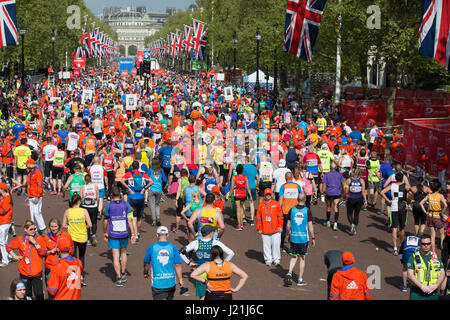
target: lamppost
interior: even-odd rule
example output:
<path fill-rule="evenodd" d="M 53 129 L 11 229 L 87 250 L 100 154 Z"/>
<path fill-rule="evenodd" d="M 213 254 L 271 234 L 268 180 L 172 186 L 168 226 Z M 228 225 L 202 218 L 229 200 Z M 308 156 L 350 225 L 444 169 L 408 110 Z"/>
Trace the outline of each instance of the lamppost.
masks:
<path fill-rule="evenodd" d="M 19 32 L 21 36 L 22 46 L 21 64 L 21 86 L 24 87 L 25 87 L 25 82 L 24 65 L 24 38 L 26 33 L 26 29 L 25 28 L 21 28 Z"/>
<path fill-rule="evenodd" d="M 56 41 L 55 29 L 52 29 L 51 42 L 52 40 L 52 66 L 54 69 L 55 65 L 55 39 Z"/>
<path fill-rule="evenodd" d="M 234 51 L 234 66 L 233 75 L 233 79 L 232 79 L 234 83 L 234 77 L 236 77 L 236 53 L 238 41 L 237 36 L 237 34 L 235 30 L 233 35 Z"/>
<path fill-rule="evenodd" d="M 255 92 L 259 92 L 260 87 L 259 80 L 259 48 L 261 37 L 259 29 L 259 27 L 256 32 L 257 50 L 257 62 L 256 66 L 257 70 L 256 79 Z"/>

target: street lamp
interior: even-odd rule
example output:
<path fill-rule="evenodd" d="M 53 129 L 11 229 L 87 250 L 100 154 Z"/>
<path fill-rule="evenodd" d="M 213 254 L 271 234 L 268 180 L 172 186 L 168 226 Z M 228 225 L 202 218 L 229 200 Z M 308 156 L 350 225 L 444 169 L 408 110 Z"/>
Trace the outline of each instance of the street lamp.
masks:
<path fill-rule="evenodd" d="M 235 30 L 233 35 L 234 51 L 234 64 L 233 79 L 236 75 L 236 53 L 238 41 L 237 36 L 237 34 Z"/>
<path fill-rule="evenodd" d="M 25 86 L 24 63 L 24 38 L 26 33 L 26 29 L 25 28 L 21 28 L 19 32 L 21 36 L 22 44 L 21 68 L 21 86 L 23 87 Z"/>
<path fill-rule="evenodd" d="M 52 68 L 54 68 L 55 62 L 55 39 L 56 41 L 55 29 L 52 29 L 51 39 L 52 43 Z"/>
<path fill-rule="evenodd" d="M 257 90 L 258 92 L 260 88 L 259 81 L 259 48 L 261 37 L 261 33 L 260 35 L 259 27 L 256 32 L 257 50 L 257 65 L 256 63 L 257 73 L 256 78 L 255 93 Z"/>

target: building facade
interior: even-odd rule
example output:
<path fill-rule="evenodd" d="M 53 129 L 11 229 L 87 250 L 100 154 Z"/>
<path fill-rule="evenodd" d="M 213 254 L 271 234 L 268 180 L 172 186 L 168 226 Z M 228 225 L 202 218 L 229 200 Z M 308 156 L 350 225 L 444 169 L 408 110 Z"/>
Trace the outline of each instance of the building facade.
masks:
<path fill-rule="evenodd" d="M 119 48 L 122 56 L 129 57 L 136 56 L 137 50 L 144 49 L 145 42 L 145 38 L 152 35 L 161 29 L 169 16 L 177 11 L 173 8 L 167 8 L 165 13 L 146 12 L 148 11 L 145 7 L 128 7 L 124 8 L 120 7 L 109 7 L 104 9 L 103 14 L 103 22 L 109 25 L 117 32 L 118 38 Z"/>

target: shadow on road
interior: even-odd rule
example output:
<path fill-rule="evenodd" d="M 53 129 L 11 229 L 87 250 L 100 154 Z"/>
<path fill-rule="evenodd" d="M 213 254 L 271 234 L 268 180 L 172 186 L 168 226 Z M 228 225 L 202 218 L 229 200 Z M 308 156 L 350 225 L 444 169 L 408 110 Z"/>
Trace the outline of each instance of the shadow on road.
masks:
<path fill-rule="evenodd" d="M 386 283 L 394 287 L 399 289 L 400 290 L 403 284 L 402 281 L 402 277 L 400 276 L 394 276 L 392 277 L 386 277 L 385 280 Z"/>
<path fill-rule="evenodd" d="M 380 248 L 386 251 L 387 252 L 391 252 L 390 249 L 392 247 L 391 244 L 383 240 L 377 239 L 373 237 L 369 237 L 368 239 L 362 240 L 359 242 L 364 243 L 369 242 L 376 246 L 378 248 Z"/>
<path fill-rule="evenodd" d="M 247 250 L 245 254 L 249 259 L 253 259 L 264 264 L 265 263 L 262 252 L 254 250 Z"/>
<path fill-rule="evenodd" d="M 111 262 L 105 263 L 107 264 L 99 269 L 100 273 L 104 274 L 114 282 L 115 280 L 116 282 L 116 276 L 114 268 L 112 261 L 112 254 L 111 250 L 106 251 L 99 254 L 101 255 L 99 256 L 108 258 Z"/>

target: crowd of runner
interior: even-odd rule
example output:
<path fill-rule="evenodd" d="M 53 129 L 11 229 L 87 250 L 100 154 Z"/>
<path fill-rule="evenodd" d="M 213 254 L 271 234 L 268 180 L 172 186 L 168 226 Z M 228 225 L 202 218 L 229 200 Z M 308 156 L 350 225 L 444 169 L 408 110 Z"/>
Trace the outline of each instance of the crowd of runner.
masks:
<path fill-rule="evenodd" d="M 263 93 L 257 100 L 251 90 L 234 85 L 232 100 L 224 96 L 224 86 L 206 77 L 195 78 L 162 69 L 149 85 L 139 81 L 139 77 L 120 78 L 112 71 L 104 81 L 103 70 L 97 70 L 96 75 L 58 84 L 55 89 L 45 88 L 44 83 L 34 84 L 26 94 L 7 81 L 1 84 L 2 102 L 0 125 L 0 229 L 1 267 L 7 267 L 12 260 L 19 260 L 19 279 L 13 279 L 11 298 L 18 298 L 18 290 L 26 286 L 26 296 L 43 299 L 42 277 L 46 278 L 48 297 L 58 299 L 80 298 L 81 285 L 87 285 L 83 270 L 87 246 L 98 246 L 98 238 L 107 241 L 113 255 L 117 287 L 126 283 L 126 249 L 129 239 L 134 244 L 140 241 L 144 215 L 151 215 L 151 224 L 158 227 L 159 242 L 150 246 L 144 259 L 144 275 L 148 276 L 149 264 L 153 269 L 153 295 L 155 299 L 172 299 L 176 281 L 183 285 L 179 268 L 183 260 L 193 268 L 192 278 L 196 280 L 196 296 L 209 299 L 226 299 L 243 287 L 247 278 L 246 273 L 231 262 L 234 252 L 219 240 L 225 229 L 223 213 L 226 206 L 231 206 L 230 215 L 235 223 L 233 233 L 255 227 L 262 236 L 264 261 L 268 265 L 279 265 L 283 250 L 292 256 L 284 284 L 291 285 L 295 263 L 300 256 L 299 286 L 308 285 L 303 276 L 308 245 L 315 246 L 312 216 L 324 219 L 324 226 L 343 233 L 341 225 L 349 225 L 351 237 L 357 233 L 360 211 L 371 209 L 384 216 L 392 231 L 392 255 L 404 254 L 405 230 L 408 212 L 413 212 L 415 234 L 420 237 L 429 230 L 432 252 L 437 253 L 446 273 L 449 259 L 450 231 L 448 213 L 449 187 L 446 177 L 448 158 L 443 148 L 439 148 L 439 179 L 432 180 L 425 172 L 426 157 L 419 153 L 414 176 L 405 165 L 405 155 L 401 132 L 395 129 L 389 155 L 385 157 L 386 141 L 383 132 L 372 120 L 363 128 L 351 128 L 328 99 L 319 97 L 310 105 L 300 107 L 291 96 L 275 97 Z M 50 199 L 69 198 L 69 206 L 63 215 L 43 216 L 41 210 L 43 196 Z M 27 197 L 30 208 L 30 219 L 24 222 L 15 220 L 11 194 Z M 183 234 L 190 243 L 187 247 L 177 248 L 166 244 L 169 232 Z M 67 268 L 62 262 L 73 267 L 73 287 L 61 289 L 60 284 Z M 170 218 L 162 215 L 160 206 L 163 201 L 172 202 L 177 214 Z M 241 279 L 236 289 L 217 275 L 236 273 Z M 138 94 L 139 105 L 130 111 L 125 100 L 127 94 Z M 448 294 L 447 280 L 439 282 L 441 287 L 424 295 Z M 82 92 L 87 89 L 93 90 L 93 97 L 86 100 Z M 171 273 L 171 279 L 158 279 L 158 273 Z M 326 212 L 321 212 L 317 205 L 320 200 L 326 204 Z M 346 211 L 347 220 L 338 217 L 341 209 Z M 24 237 L 14 224 L 24 226 Z M 163 247 L 167 258 L 159 256 Z M 407 291 L 406 282 L 401 290 Z"/>

